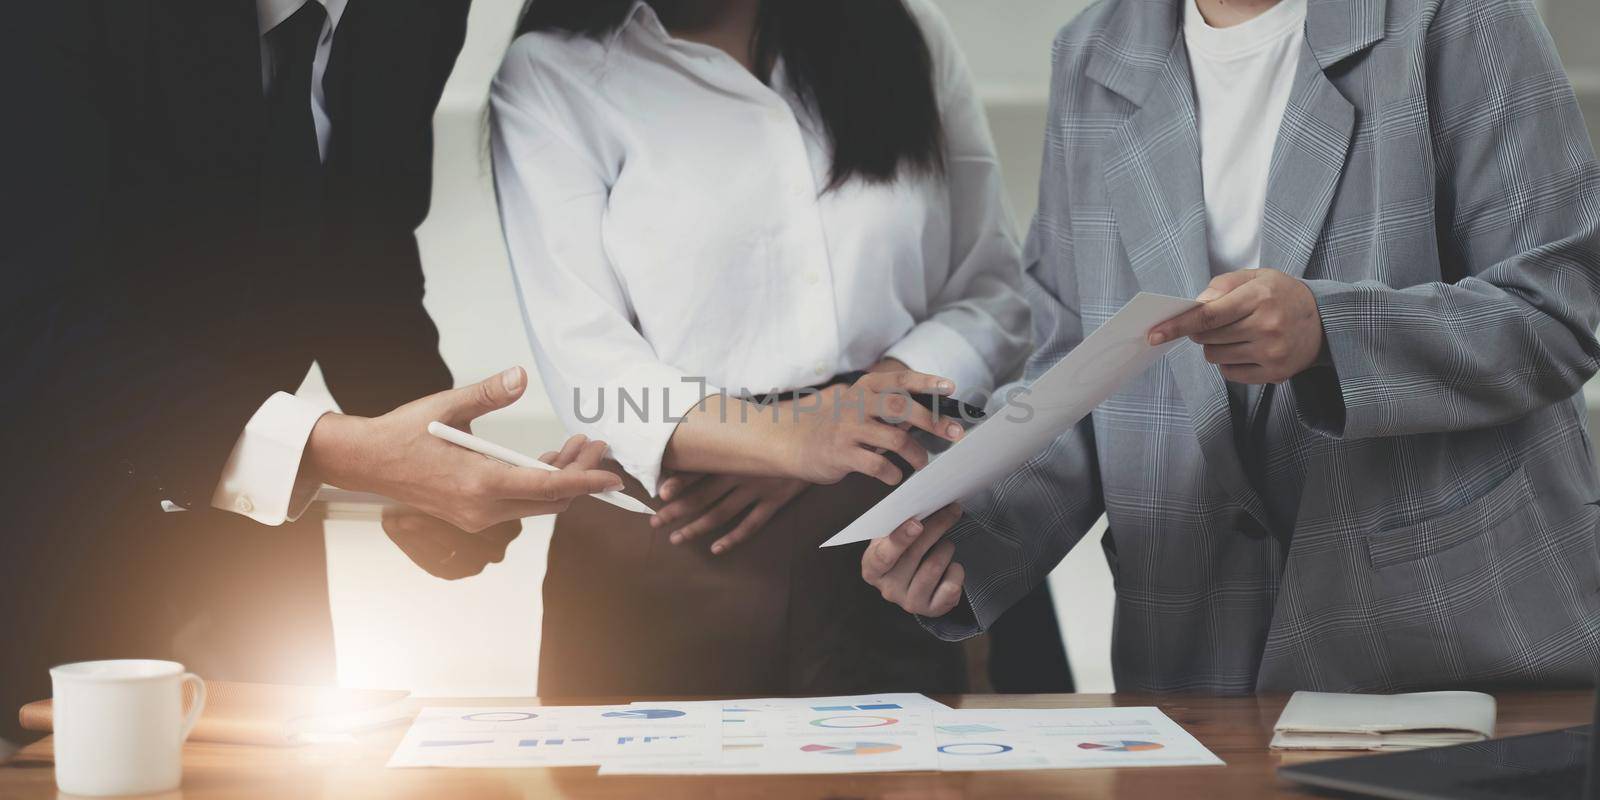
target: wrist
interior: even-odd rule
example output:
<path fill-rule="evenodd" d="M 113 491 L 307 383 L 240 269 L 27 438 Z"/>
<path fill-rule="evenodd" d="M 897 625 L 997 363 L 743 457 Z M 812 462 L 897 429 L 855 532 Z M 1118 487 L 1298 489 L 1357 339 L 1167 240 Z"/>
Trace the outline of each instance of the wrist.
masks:
<path fill-rule="evenodd" d="M 360 417 L 335 413 L 329 413 L 322 416 L 312 430 L 302 459 L 301 473 L 305 480 L 329 484 L 340 488 L 359 491 L 369 488 L 359 465 L 363 462 L 360 445 L 365 439 L 362 432 L 370 420 Z"/>
<path fill-rule="evenodd" d="M 749 455 L 757 465 L 756 474 L 772 477 L 789 478 L 801 478 L 805 475 L 804 464 L 805 409 L 796 409 L 796 401 L 788 400 L 759 410 L 760 423 L 750 441 L 753 446 Z"/>

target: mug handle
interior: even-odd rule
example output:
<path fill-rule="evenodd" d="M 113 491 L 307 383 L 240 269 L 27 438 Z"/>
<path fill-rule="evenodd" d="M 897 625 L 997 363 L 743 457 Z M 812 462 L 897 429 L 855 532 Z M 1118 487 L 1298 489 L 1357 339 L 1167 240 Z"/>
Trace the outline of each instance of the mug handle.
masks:
<path fill-rule="evenodd" d="M 180 741 L 186 741 L 199 719 L 204 709 L 207 695 L 205 682 L 197 675 L 193 673 L 183 673 L 180 685 L 188 685 L 193 687 L 192 701 L 183 721 L 180 736 Z"/>

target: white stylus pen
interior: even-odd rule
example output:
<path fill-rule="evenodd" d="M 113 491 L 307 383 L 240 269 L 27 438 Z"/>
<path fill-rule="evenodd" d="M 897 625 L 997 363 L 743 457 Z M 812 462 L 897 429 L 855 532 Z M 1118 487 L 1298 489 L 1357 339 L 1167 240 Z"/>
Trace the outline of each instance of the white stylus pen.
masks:
<path fill-rule="evenodd" d="M 428 431 L 431 435 L 459 446 L 513 466 L 538 469 L 554 472 L 561 471 L 555 467 L 500 445 L 493 443 L 434 420 L 429 424 Z M 607 491 L 591 495 L 598 500 L 632 512 L 654 516 L 656 511 L 642 502 L 620 491 Z"/>

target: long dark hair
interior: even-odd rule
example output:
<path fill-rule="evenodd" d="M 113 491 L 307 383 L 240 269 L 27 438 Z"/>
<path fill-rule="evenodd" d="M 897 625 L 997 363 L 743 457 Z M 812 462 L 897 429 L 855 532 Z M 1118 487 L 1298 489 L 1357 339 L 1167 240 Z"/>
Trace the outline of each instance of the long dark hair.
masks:
<path fill-rule="evenodd" d="M 932 57 L 921 29 L 902 0 L 763 0 L 753 47 L 757 64 L 769 64 L 779 55 L 798 93 L 817 113 L 834 150 L 829 191 L 855 178 L 878 183 L 893 181 L 904 171 L 940 175 L 944 169 L 942 124 L 934 88 Z M 528 0 L 515 32 L 557 31 L 600 38 L 624 24 L 635 0 Z M 658 10 L 676 0 L 649 0 Z"/>

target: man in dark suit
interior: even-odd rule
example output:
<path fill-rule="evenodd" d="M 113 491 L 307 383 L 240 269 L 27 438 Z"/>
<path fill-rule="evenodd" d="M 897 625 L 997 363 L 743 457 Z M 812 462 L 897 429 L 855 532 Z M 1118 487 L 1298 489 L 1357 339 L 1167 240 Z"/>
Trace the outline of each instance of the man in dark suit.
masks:
<path fill-rule="evenodd" d="M 471 574 L 503 553 L 521 517 L 558 511 L 573 497 L 622 484 L 597 469 L 604 445 L 573 442 L 556 458 L 564 473 L 514 469 L 431 439 L 424 429 L 433 418 L 464 427 L 475 417 L 515 401 L 527 383 L 520 368 L 457 391 L 437 352 L 437 331 L 422 306 L 423 280 L 414 233 L 429 208 L 433 113 L 464 37 L 469 0 L 43 0 L 12 7 L 0 35 L 0 93 L 12 113 L 0 135 L 0 274 L 4 275 L 0 443 L 9 461 L 0 504 L 11 523 L 0 531 L 0 738 L 13 735 L 17 704 L 47 695 L 49 664 L 95 657 L 172 657 L 174 640 L 207 635 L 196 619 L 234 619 L 218 599 L 262 613 L 327 615 L 321 599 L 294 613 L 260 593 L 311 590 L 321 575 L 320 530 L 287 535 L 282 548 L 238 517 L 276 525 L 295 519 L 321 483 L 385 494 L 419 510 L 385 522 L 392 536 L 418 564 L 443 577 Z M 290 395 L 317 361 L 344 414 L 329 413 Z M 317 561 L 297 577 L 272 568 Z"/>

